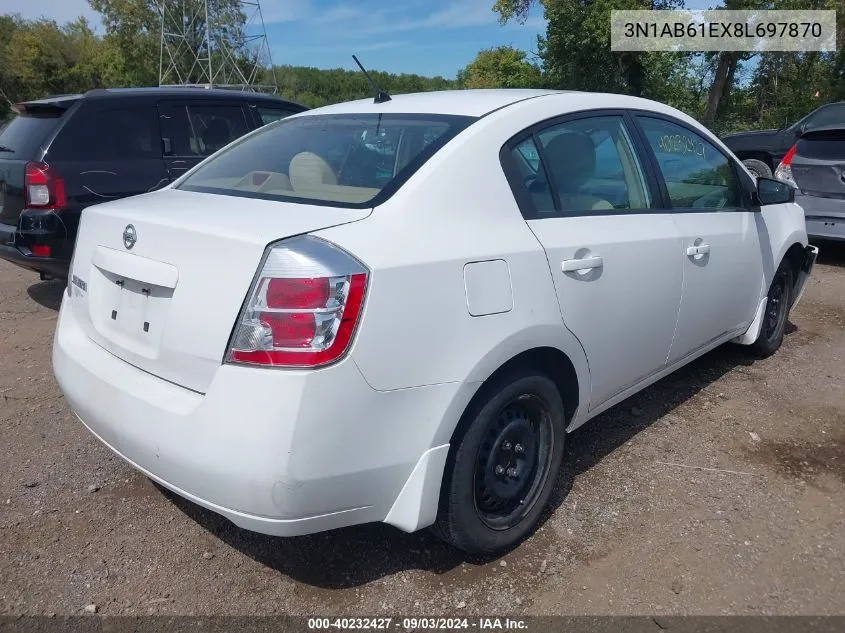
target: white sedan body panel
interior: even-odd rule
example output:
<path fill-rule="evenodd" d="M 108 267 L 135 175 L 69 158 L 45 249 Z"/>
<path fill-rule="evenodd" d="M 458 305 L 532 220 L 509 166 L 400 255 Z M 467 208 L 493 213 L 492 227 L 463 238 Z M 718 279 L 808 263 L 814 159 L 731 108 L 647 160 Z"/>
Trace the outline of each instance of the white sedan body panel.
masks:
<path fill-rule="evenodd" d="M 625 216 L 600 216 L 530 220 L 529 224 L 546 250 L 564 321 L 585 348 L 591 374 L 590 410 L 595 408 L 615 395 L 640 382 L 665 366 L 675 332 L 682 287 L 681 245 L 671 214 L 638 214 Z M 562 270 L 564 262 L 602 257 L 602 265 L 597 268 L 571 271 Z"/>
<path fill-rule="evenodd" d="M 678 327 L 668 359 L 670 364 L 714 341 L 734 336 L 746 329 L 753 319 L 760 296 L 763 270 L 758 225 L 760 214 L 750 211 L 731 211 L 725 212 L 671 214 L 679 231 L 683 247 L 683 292 L 678 319 Z M 687 247 L 701 249 L 702 245 L 708 252 L 697 254 L 686 254 Z"/>
<path fill-rule="evenodd" d="M 522 352 L 548 347 L 566 356 L 577 378 L 577 408 L 566 412 L 569 430 L 751 325 L 776 269 L 791 245 L 807 245 L 801 209 L 793 204 L 765 207 L 762 212 L 678 214 L 664 212 L 524 220 L 500 162 L 500 150 L 514 135 L 542 121 L 571 112 L 614 108 L 659 112 L 687 122 L 721 148 L 725 147 L 692 119 L 666 106 L 625 96 L 543 91 L 469 91 L 400 96 L 380 105 L 369 99 L 307 112 L 291 118 L 344 113 L 441 113 L 481 117 L 426 161 L 391 197 L 374 209 L 342 209 L 173 190 L 180 182 L 159 193 L 94 207 L 84 214 L 71 275 L 77 278 L 61 308 L 53 356 L 56 377 L 75 413 L 108 447 L 161 484 L 249 529 L 280 535 L 302 534 L 368 521 L 385 521 L 409 532 L 430 525 L 435 519 L 441 480 L 453 433 L 474 395 L 493 373 Z M 303 232 L 330 241 L 354 256 L 370 271 L 363 311 L 348 354 L 332 365 L 311 370 L 246 367 L 224 362 L 228 340 L 268 244 Z M 115 329 L 108 312 L 122 294 L 112 287 L 119 276 L 166 278 L 173 287 L 162 296 L 157 348 L 144 347 Z M 561 268 L 565 260 L 601 256 L 602 268 L 579 272 Z M 712 247 L 706 266 L 685 251 L 699 239 Z M 137 245 L 127 252 L 120 233 L 129 222 L 137 231 Z"/>

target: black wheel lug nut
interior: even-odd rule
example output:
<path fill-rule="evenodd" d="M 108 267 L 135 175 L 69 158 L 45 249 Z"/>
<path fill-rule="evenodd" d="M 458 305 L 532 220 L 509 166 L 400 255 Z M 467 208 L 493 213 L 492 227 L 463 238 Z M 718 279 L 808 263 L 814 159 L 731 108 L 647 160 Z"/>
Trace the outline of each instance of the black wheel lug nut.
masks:
<path fill-rule="evenodd" d="M 523 454 L 525 449 L 524 448 L 521 444 L 517 443 L 514 448 L 515 452 L 518 454 Z"/>
<path fill-rule="evenodd" d="M 495 474 L 497 475 L 501 475 L 505 473 L 505 469 L 502 465 L 497 465 L 495 468 Z"/>
<path fill-rule="evenodd" d="M 512 478 L 516 476 L 517 472 L 515 467 L 511 467 L 506 470 L 508 476 Z"/>
<path fill-rule="evenodd" d="M 501 447 L 503 450 L 507 451 L 511 450 L 512 446 L 510 442 L 508 441 L 504 441 Z"/>

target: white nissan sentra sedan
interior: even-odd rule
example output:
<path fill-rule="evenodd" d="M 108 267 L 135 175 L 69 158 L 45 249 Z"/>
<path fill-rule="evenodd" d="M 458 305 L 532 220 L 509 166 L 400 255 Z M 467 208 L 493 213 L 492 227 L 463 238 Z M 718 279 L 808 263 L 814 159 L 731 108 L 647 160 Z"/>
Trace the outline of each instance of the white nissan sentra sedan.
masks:
<path fill-rule="evenodd" d="M 408 532 L 434 525 L 439 536 L 468 552 L 496 552 L 512 546 L 532 530 L 552 493 L 567 432 L 718 345 L 732 341 L 767 356 L 780 346 L 790 308 L 797 302 L 818 251 L 808 245 L 803 215 L 788 184 L 753 178 L 717 138 L 687 115 L 659 103 L 620 95 L 512 90 L 404 94 L 381 104 L 369 99 L 308 111 L 260 129 L 214 155 L 162 191 L 87 208 L 83 216 L 52 354 L 56 377 L 73 410 L 94 435 L 138 470 L 174 492 L 251 530 L 286 537 L 379 520 Z"/>

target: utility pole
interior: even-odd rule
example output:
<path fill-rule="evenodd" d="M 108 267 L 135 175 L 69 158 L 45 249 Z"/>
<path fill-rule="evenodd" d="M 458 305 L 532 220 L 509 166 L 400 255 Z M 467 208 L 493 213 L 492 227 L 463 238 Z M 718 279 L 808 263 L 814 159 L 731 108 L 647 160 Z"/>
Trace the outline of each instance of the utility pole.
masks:
<path fill-rule="evenodd" d="M 159 86 L 182 85 L 277 93 L 278 87 L 266 30 L 259 0 L 155 0 L 160 16 L 160 47 Z"/>

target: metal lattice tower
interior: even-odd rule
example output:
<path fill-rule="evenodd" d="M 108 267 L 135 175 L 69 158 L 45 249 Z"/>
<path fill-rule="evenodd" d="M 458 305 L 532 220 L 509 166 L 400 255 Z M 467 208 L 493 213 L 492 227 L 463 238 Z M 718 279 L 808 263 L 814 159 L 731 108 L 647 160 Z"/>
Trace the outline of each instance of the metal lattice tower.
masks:
<path fill-rule="evenodd" d="M 159 85 L 180 85 L 225 88 L 276 93 L 278 86 L 259 0 L 156 0 L 161 22 L 161 37 Z"/>

